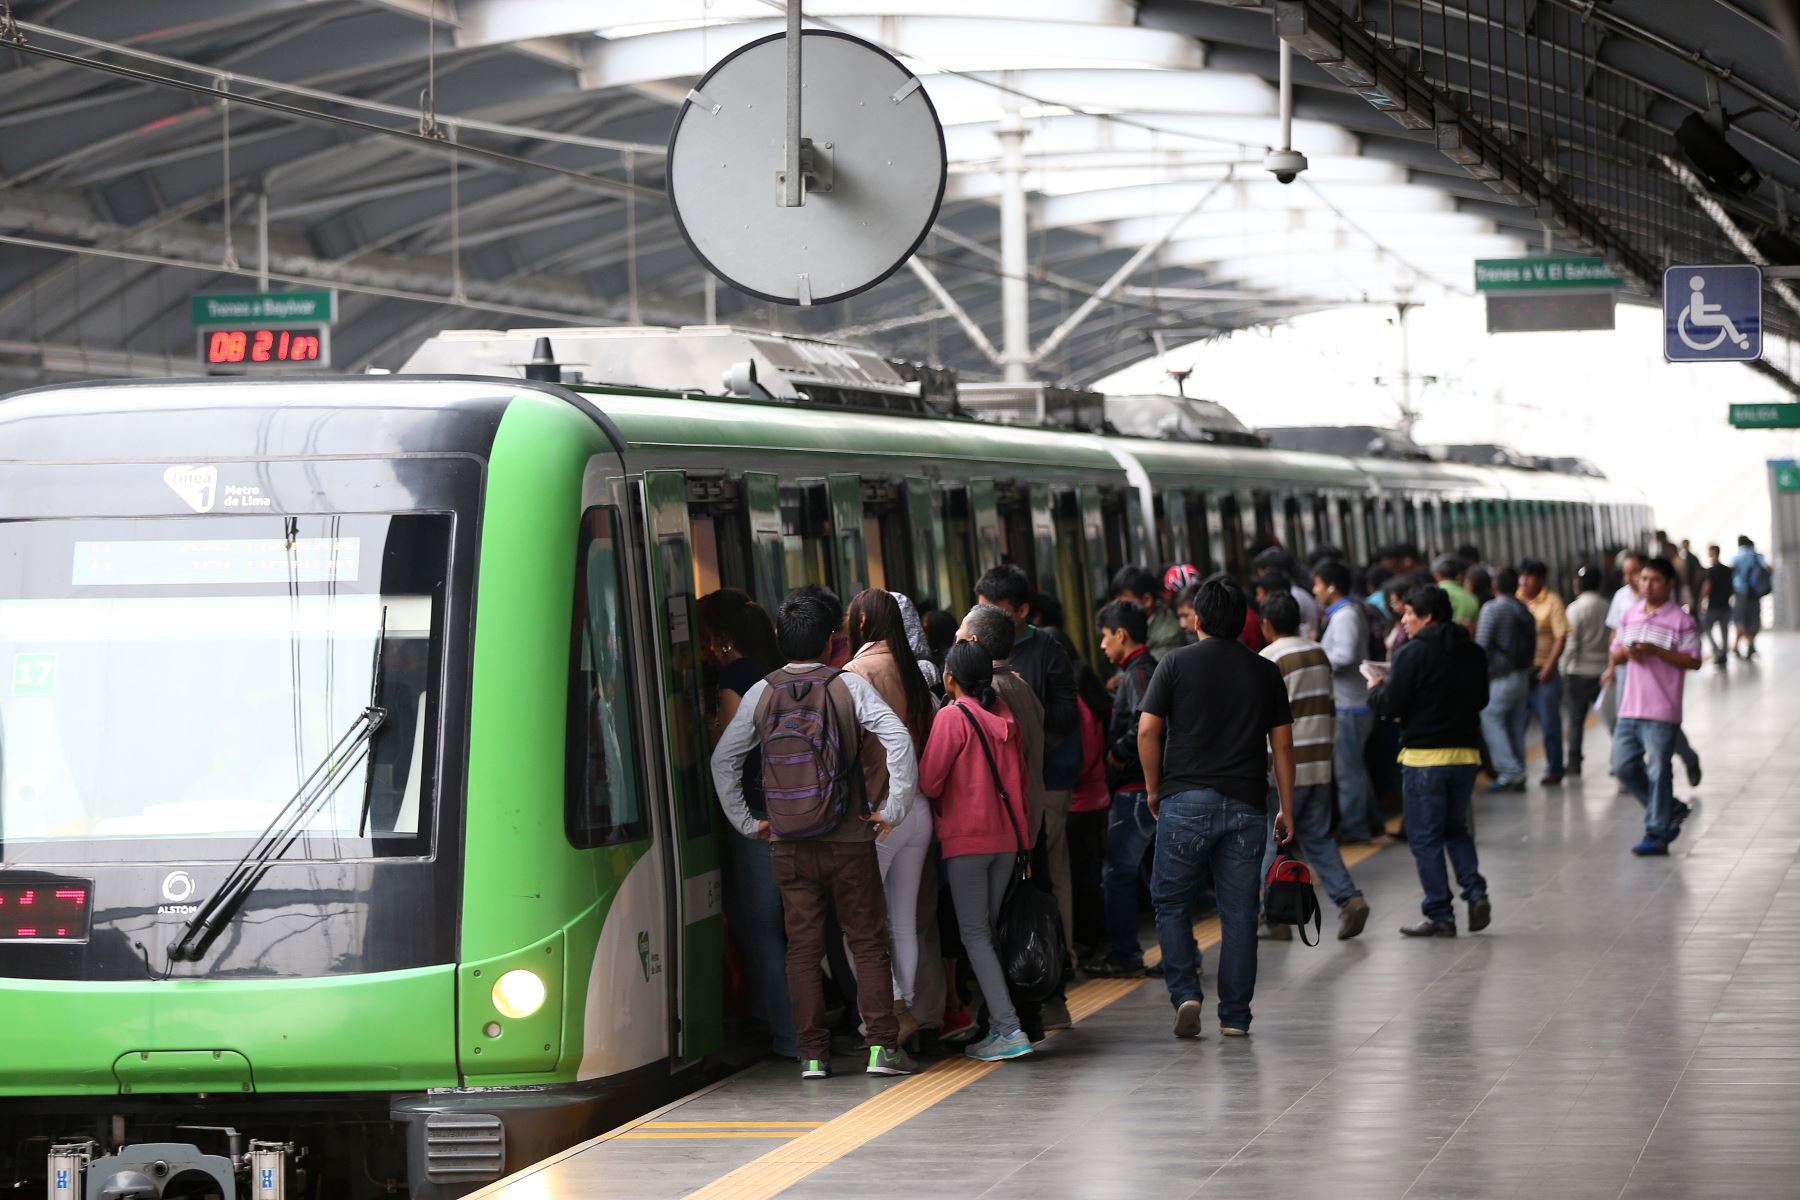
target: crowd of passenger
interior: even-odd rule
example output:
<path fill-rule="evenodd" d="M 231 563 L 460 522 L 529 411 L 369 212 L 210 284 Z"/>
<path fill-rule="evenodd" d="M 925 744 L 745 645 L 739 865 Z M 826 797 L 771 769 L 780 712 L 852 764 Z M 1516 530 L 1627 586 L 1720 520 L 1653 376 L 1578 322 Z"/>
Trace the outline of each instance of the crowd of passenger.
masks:
<path fill-rule="evenodd" d="M 1359 569 L 1332 545 L 1299 557 L 1277 544 L 1254 555 L 1251 587 L 1187 564 L 1120 570 L 1091 630 L 1103 661 L 1087 662 L 1066 630 L 1064 607 L 1013 564 L 986 571 L 961 617 L 876 588 L 842 601 L 819 585 L 795 590 L 773 618 L 743 592 L 725 588 L 699 601 L 703 656 L 714 680 L 712 778 L 729 827 L 726 911 L 748 1010 L 776 1054 L 799 1061 L 804 1079 L 830 1075 L 834 1036 L 877 1076 L 909 1073 L 920 1050 L 994 1061 L 1028 1056 L 1048 1032 L 1071 1025 L 1067 987 L 1078 978 L 1163 977 L 1178 1037 L 1198 1037 L 1203 1013 L 1196 915 L 1218 914 L 1217 1021 L 1222 1036 L 1249 1035 L 1259 940 L 1292 941 L 1295 926 L 1264 910 L 1264 883 L 1278 858 L 1303 859 L 1337 910 L 1336 937 L 1359 937 L 1371 914 L 1341 848 L 1406 841 L 1423 891 L 1420 920 L 1398 930 L 1409 938 L 1458 936 L 1458 895 L 1471 933 L 1493 920 L 1470 812 L 1480 772 L 1496 796 L 1527 790 L 1527 732 L 1540 726 L 1543 788 L 1582 774 L 1589 718 L 1597 709 L 1611 736 L 1610 770 L 1646 814 L 1635 855 L 1666 855 L 1693 809 L 1674 795 L 1674 760 L 1698 786 L 1701 762 L 1681 730 L 1684 675 L 1702 666 L 1703 633 L 1715 664 L 1752 659 L 1771 569 L 1746 536 L 1729 562 L 1711 545 L 1706 562 L 1659 532 L 1648 553 L 1630 549 L 1580 568 L 1567 603 L 1539 558 L 1493 565 L 1472 544 L 1427 560 L 1413 544 L 1389 544 Z M 1155 922 L 1152 951 L 1139 936 L 1146 900 Z"/>

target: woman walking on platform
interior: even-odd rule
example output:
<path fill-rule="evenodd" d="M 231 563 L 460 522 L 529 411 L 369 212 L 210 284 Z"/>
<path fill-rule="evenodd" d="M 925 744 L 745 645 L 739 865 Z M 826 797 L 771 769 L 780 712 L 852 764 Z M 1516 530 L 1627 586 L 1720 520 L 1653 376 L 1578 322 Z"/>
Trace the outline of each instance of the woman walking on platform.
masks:
<path fill-rule="evenodd" d="M 945 661 L 944 684 L 949 703 L 937 713 L 921 764 L 920 792 L 932 798 L 946 874 L 964 947 L 988 1008 L 989 1035 L 966 1053 L 987 1062 L 1031 1054 L 1031 1043 L 1022 1030 L 996 948 L 996 928 L 1020 850 L 1028 850 L 1025 769 L 1019 724 L 992 692 L 992 657 L 975 642 L 961 642 L 952 649 Z"/>

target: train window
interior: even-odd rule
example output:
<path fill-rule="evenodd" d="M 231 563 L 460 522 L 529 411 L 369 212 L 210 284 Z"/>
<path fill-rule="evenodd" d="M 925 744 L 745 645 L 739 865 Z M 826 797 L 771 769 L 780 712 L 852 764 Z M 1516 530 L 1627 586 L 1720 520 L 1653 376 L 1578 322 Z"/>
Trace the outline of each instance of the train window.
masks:
<path fill-rule="evenodd" d="M 1274 513 L 1274 500 L 1269 492 L 1258 490 L 1252 493 L 1252 506 L 1254 523 L 1253 546 L 1256 552 L 1273 545 L 1279 540 Z"/>
<path fill-rule="evenodd" d="M 627 651 L 617 512 L 612 507 L 594 507 L 583 515 L 579 538 L 568 703 L 565 827 L 570 843 L 583 848 L 638 840 L 648 836 L 648 827 L 638 779 L 633 697 Z"/>
<path fill-rule="evenodd" d="M 1127 514 L 1123 497 L 1117 489 L 1107 488 L 1102 490 L 1102 511 L 1107 573 L 1109 580 L 1128 563 L 1129 541 L 1127 531 Z"/>
<path fill-rule="evenodd" d="M 1290 495 L 1283 498 L 1282 505 L 1283 513 L 1282 530 L 1284 547 L 1294 555 L 1303 557 L 1317 539 L 1309 540 L 1306 536 L 1303 527 L 1300 501 L 1295 497 Z"/>
<path fill-rule="evenodd" d="M 1362 541 L 1355 514 L 1355 504 L 1350 498 L 1339 498 L 1337 502 L 1339 534 L 1343 540 L 1343 549 L 1351 556 L 1352 560 L 1361 563 L 1366 563 L 1372 560 L 1372 546 Z"/>
<path fill-rule="evenodd" d="M 1011 483 L 1002 482 L 996 485 L 996 506 L 999 522 L 1000 544 L 1000 563 L 1020 565 L 1036 587 L 1039 572 L 1035 559 L 1031 512 L 1023 489 Z M 980 564 L 983 571 L 998 564 L 985 562 Z"/>
<path fill-rule="evenodd" d="M 1190 491 L 1187 495 L 1188 516 L 1187 525 L 1189 537 L 1188 556 L 1186 561 L 1196 566 L 1204 576 L 1221 569 L 1215 558 L 1204 494 Z"/>
<path fill-rule="evenodd" d="M 944 488 L 943 499 L 943 520 L 945 540 L 945 596 L 937 598 L 942 606 L 954 613 L 958 607 L 972 602 L 976 576 L 974 568 L 974 528 L 968 489 L 959 485 Z"/>
<path fill-rule="evenodd" d="M 1074 640 L 1085 658 L 1094 662 L 1099 648 L 1094 642 L 1094 622 L 1087 618 L 1094 610 L 1094 601 L 1083 563 L 1085 541 L 1078 496 L 1072 489 L 1055 492 L 1050 499 L 1056 551 L 1055 567 L 1059 586 L 1059 596 L 1065 608 L 1065 630 Z"/>
<path fill-rule="evenodd" d="M 820 479 L 795 484 L 785 484 L 779 489 L 786 582 L 791 589 L 807 584 L 831 585 L 830 506 L 825 483 Z"/>
<path fill-rule="evenodd" d="M 1222 531 L 1223 570 L 1241 582 L 1247 581 L 1247 561 L 1243 522 L 1236 496 L 1224 495 L 1219 498 L 1219 509 Z"/>

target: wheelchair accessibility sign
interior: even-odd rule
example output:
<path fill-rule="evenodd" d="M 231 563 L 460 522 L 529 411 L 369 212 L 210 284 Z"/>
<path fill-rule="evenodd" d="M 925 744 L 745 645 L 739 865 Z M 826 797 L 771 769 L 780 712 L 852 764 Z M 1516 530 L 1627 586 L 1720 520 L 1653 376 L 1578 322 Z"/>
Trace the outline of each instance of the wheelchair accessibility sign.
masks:
<path fill-rule="evenodd" d="M 1665 358 L 1672 362 L 1751 361 L 1762 356 L 1762 272 L 1758 266 L 1741 265 L 1679 266 L 1666 269 L 1663 284 L 1663 310 L 1665 330 Z"/>

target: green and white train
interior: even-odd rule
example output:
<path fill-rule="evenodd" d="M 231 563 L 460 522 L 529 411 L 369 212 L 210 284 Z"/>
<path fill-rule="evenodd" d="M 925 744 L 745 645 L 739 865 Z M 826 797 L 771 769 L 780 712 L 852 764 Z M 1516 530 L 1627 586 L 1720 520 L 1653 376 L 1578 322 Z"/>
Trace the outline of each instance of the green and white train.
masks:
<path fill-rule="evenodd" d="M 1016 560 L 1075 613 L 1088 612 L 1122 563 L 1188 561 L 1244 572 L 1252 544 L 1336 542 L 1361 558 L 1379 541 L 1406 537 L 1430 549 L 1475 539 L 1497 559 L 1531 548 L 1569 570 L 1585 550 L 1644 541 L 1650 516 L 1638 498 L 1601 480 L 1511 470 L 1365 460 L 1009 426 L 930 414 L 890 363 L 858 351 L 723 330 L 543 332 L 598 385 L 519 379 L 535 333 L 445 334 L 425 346 L 406 375 L 99 384 L 35 389 L 0 401 L 0 848 L 0 1184 L 69 1196 L 455 1196 L 614 1124 L 707 1076 L 724 1046 L 720 820 L 708 781 L 695 596 L 740 586 L 772 607 L 793 585 L 888 586 L 954 609 L 984 566 Z M 723 375 L 757 398 L 714 394 Z"/>

